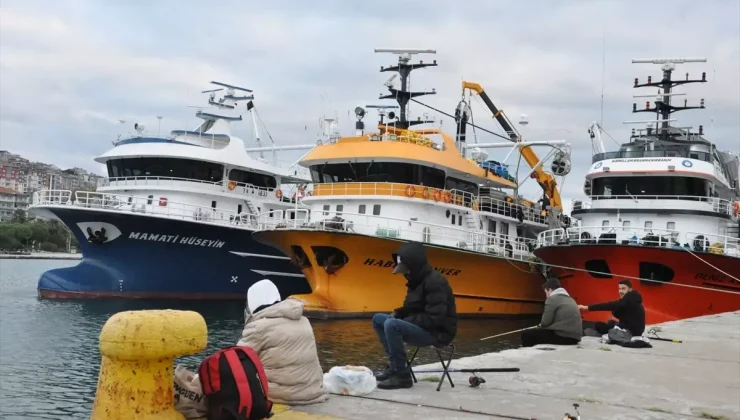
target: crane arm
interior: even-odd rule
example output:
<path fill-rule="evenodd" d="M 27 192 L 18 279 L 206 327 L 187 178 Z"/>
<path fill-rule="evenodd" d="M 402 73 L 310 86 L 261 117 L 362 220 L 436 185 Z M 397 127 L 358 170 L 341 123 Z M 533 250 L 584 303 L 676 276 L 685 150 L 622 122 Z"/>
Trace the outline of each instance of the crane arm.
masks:
<path fill-rule="evenodd" d="M 531 146 L 519 147 L 522 156 L 529 166 L 535 169 L 532 175 L 541 187 L 548 198 L 552 207 L 557 207 L 562 209 L 562 203 L 560 194 L 557 188 L 557 184 L 555 178 L 550 174 L 544 171 L 537 156 Z M 463 94 L 467 88 L 477 93 L 492 113 L 494 117 L 504 130 L 512 141 L 516 143 L 521 142 L 521 137 L 511 124 L 504 114 L 502 110 L 497 109 L 479 83 L 462 81 Z"/>

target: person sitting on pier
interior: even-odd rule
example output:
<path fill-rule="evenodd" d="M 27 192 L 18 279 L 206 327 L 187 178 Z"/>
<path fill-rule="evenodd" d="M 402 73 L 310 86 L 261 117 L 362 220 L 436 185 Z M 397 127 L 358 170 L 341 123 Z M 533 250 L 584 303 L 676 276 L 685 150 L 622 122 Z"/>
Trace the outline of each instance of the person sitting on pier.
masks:
<path fill-rule="evenodd" d="M 323 387 L 323 373 L 319 360 L 313 330 L 307 318 L 303 316 L 303 303 L 297 299 L 289 298 L 282 300 L 278 288 L 269 280 L 265 279 L 255 283 L 248 289 L 245 316 L 246 320 L 242 335 L 237 345 L 251 347 L 258 355 L 264 367 L 269 387 L 269 399 L 276 403 L 295 405 L 311 404 L 326 401 L 327 394 Z"/>
<path fill-rule="evenodd" d="M 608 334 L 609 330 L 617 326 L 622 329 L 629 331 L 633 337 L 642 335 L 645 329 L 645 311 L 642 302 L 642 296 L 638 291 L 633 289 L 630 281 L 625 279 L 620 281 L 618 286 L 619 300 L 585 306 L 580 304 L 578 309 L 592 311 L 611 311 L 614 318 L 619 321 L 611 320 L 606 323 L 602 322 L 596 322 L 594 328 L 598 335 Z M 587 335 L 597 335 L 592 333 L 586 330 Z"/>
<path fill-rule="evenodd" d="M 572 345 L 578 344 L 582 336 L 582 319 L 577 305 L 557 279 L 549 279 L 543 285 L 546 297 L 545 305 L 540 324 L 535 328 L 525 329 L 521 335 L 522 347 L 531 347 L 539 344 Z"/>
<path fill-rule="evenodd" d="M 457 317 L 455 300 L 450 285 L 444 276 L 429 265 L 423 245 L 419 243 L 408 243 L 401 246 L 392 257 L 396 264 L 392 274 L 403 274 L 407 281 L 407 292 L 402 306 L 396 309 L 390 314 L 375 314 L 372 320 L 373 327 L 389 360 L 388 368 L 376 376 L 378 388 L 383 389 L 409 388 L 413 386 L 410 368 L 407 364 L 404 342 L 416 346 L 441 346 L 451 343 L 457 332 Z"/>

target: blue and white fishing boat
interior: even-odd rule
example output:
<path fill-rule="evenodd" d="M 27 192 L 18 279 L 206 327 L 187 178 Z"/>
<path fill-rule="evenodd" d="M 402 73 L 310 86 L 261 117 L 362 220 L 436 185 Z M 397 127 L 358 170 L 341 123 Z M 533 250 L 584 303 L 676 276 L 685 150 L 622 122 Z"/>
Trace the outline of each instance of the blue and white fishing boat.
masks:
<path fill-rule="evenodd" d="M 253 157 L 247 152 L 279 149 L 266 147 L 247 149 L 244 142 L 231 134 L 231 124 L 242 120 L 240 113 L 244 107 L 251 114 L 259 147 L 259 133 L 251 90 L 218 82 L 210 82 L 222 87 L 202 92 L 209 95 L 208 110 L 201 109 L 195 114 L 203 123 L 194 130 L 173 130 L 168 137 L 148 136 L 142 124 L 134 124 L 136 135 L 114 142 L 114 147 L 94 160 L 107 166 L 108 178 L 102 179 L 95 192 L 48 189 L 35 193 L 30 211 L 40 217 L 57 219 L 69 227 L 81 245 L 82 259 L 75 267 L 54 269 L 43 273 L 38 284 L 38 295 L 45 298 L 100 298 L 105 297 L 207 299 L 244 299 L 247 289 L 256 281 L 268 277 L 279 287 L 282 294 L 309 293 L 310 289 L 303 274 L 285 257 L 274 249 L 253 240 L 251 234 L 257 227 L 257 214 L 273 211 L 273 217 L 291 219 L 302 206 L 300 200 L 310 182 L 310 175 L 297 166 L 283 166 L 260 157 Z M 312 145 L 295 145 L 281 149 L 309 149 Z"/>

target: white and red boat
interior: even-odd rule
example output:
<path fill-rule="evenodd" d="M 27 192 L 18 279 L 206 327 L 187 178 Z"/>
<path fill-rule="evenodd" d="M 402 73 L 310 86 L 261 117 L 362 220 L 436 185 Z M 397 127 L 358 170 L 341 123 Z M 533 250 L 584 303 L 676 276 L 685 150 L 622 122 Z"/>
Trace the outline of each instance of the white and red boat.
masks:
<path fill-rule="evenodd" d="M 606 152 L 600 138 L 600 127 L 594 123 L 589 131 L 596 150 L 584 184 L 585 200 L 574 200 L 571 216 L 579 222 L 577 226 L 548 230 L 539 234 L 535 255 L 550 266 L 551 274 L 559 278 L 577 302 L 586 305 L 616 299 L 618 281 L 627 278 L 643 296 L 648 324 L 723 312 L 740 310 L 740 235 L 739 231 L 740 195 L 738 190 L 740 160 L 736 154 L 722 151 L 704 137 L 703 125 L 696 130 L 672 124 L 671 114 L 681 110 L 704 109 L 704 100 L 697 106 L 688 106 L 686 100 L 678 101 L 676 97 L 686 94 L 673 92 L 673 86 L 707 82 L 705 72 L 699 78 L 671 79 L 677 63 L 706 62 L 706 58 L 690 59 L 633 59 L 633 63 L 662 64 L 662 78 L 641 83 L 636 78 L 634 88 L 649 87 L 658 89 L 658 95 L 635 95 L 655 99 L 653 106 L 648 99 L 643 110 L 633 104 L 633 112 L 653 112 L 656 120 L 625 122 L 645 124 L 645 128 L 633 129 L 630 140 L 614 152 Z M 584 312 L 584 319 L 594 321 L 609 318 L 608 312 Z"/>

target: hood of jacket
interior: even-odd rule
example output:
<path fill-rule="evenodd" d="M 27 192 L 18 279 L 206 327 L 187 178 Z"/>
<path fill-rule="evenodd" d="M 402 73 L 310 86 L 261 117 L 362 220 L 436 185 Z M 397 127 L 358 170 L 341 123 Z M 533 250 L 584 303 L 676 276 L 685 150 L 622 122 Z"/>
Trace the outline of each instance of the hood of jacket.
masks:
<path fill-rule="evenodd" d="M 552 291 L 551 295 L 549 296 L 558 295 L 562 295 L 569 296 L 569 295 L 565 289 L 561 287 Z"/>
<path fill-rule="evenodd" d="M 625 302 L 635 303 L 637 304 L 641 304 L 643 300 L 641 294 L 637 291 L 633 289 L 625 294 L 622 298 Z"/>
<path fill-rule="evenodd" d="M 421 243 L 413 242 L 405 244 L 398 248 L 396 252 L 392 254 L 393 262 L 397 261 L 397 257 L 400 257 L 403 264 L 409 269 L 409 273 L 404 275 L 408 282 L 408 286 L 412 287 L 420 283 L 431 270 L 431 267 L 428 263 L 424 247 Z"/>
<path fill-rule="evenodd" d="M 287 299 L 264 308 L 251 316 L 248 323 L 265 318 L 285 318 L 293 320 L 298 320 L 301 318 L 304 306 L 303 302 L 289 297 Z"/>

